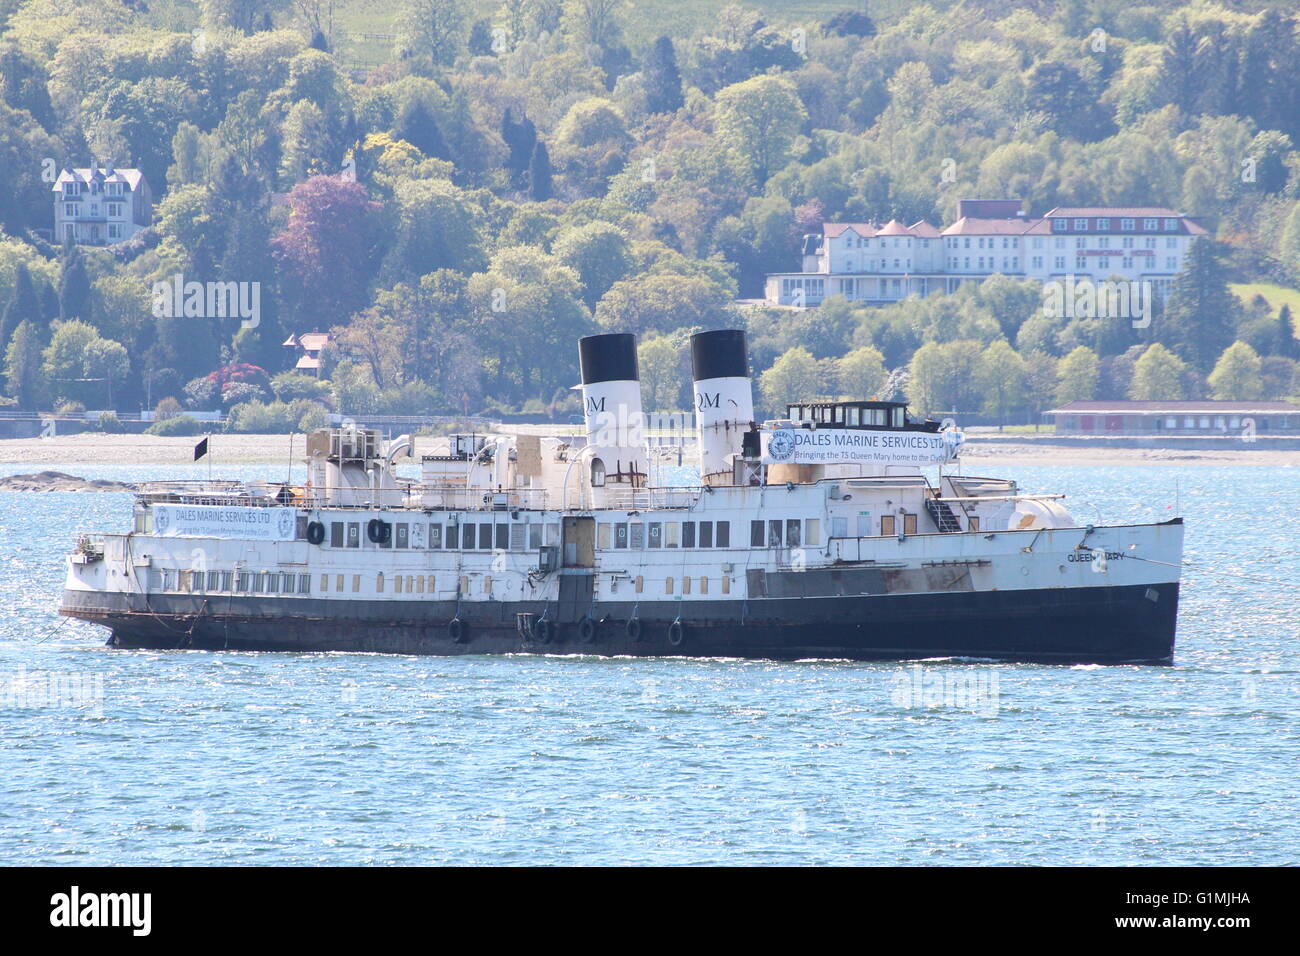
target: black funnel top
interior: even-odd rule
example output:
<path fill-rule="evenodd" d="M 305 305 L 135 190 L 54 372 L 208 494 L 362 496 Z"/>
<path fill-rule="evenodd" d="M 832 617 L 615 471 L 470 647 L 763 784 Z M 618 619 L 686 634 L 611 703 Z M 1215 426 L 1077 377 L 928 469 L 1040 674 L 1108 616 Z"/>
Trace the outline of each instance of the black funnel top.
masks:
<path fill-rule="evenodd" d="M 639 381 L 635 335 L 628 333 L 610 333 L 584 337 L 579 340 L 580 366 L 582 384 L 587 385 L 610 381 Z"/>
<path fill-rule="evenodd" d="M 733 329 L 725 329 L 700 332 L 691 336 L 693 380 L 700 381 L 717 378 L 749 377 L 745 331 Z"/>

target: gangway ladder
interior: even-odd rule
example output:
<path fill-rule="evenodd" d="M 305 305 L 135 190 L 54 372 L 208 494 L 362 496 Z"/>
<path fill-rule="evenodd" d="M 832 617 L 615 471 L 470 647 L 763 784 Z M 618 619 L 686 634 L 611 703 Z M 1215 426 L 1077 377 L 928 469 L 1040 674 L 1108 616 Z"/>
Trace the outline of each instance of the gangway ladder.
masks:
<path fill-rule="evenodd" d="M 925 502 L 927 510 L 941 533 L 949 533 L 958 532 L 962 530 L 958 521 L 952 510 L 946 502 L 926 497 Z"/>

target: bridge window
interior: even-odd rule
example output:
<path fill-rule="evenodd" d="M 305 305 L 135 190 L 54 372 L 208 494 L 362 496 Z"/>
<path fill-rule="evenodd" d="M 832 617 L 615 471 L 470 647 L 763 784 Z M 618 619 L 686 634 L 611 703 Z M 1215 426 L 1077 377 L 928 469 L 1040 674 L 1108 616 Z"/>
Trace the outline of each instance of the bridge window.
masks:
<path fill-rule="evenodd" d="M 591 465 L 591 483 L 592 487 L 603 487 L 605 484 L 605 467 L 603 461 L 598 458 L 593 458 Z"/>
<path fill-rule="evenodd" d="M 765 543 L 765 522 L 761 520 L 751 520 L 751 547 L 758 548 L 764 547 Z"/>
<path fill-rule="evenodd" d="M 730 546 L 729 537 L 729 522 L 719 521 L 716 525 L 715 542 L 717 547 L 725 548 Z"/>
<path fill-rule="evenodd" d="M 705 521 L 699 523 L 699 547 L 704 548 L 709 548 L 713 546 L 713 522 Z"/>

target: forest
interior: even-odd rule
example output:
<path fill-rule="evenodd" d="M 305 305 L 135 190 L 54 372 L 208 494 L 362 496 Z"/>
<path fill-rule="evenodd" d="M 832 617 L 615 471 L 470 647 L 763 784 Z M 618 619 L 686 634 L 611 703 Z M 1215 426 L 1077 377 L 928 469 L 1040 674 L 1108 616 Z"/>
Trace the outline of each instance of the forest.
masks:
<path fill-rule="evenodd" d="M 702 3 L 690 18 L 666 0 L 401 0 L 382 9 L 336 0 L 0 0 L 0 406 L 14 410 L 157 409 L 161 434 L 198 429 L 180 410 L 222 410 L 232 431 L 310 429 L 335 413 L 569 417 L 576 414 L 576 338 L 602 330 L 637 332 L 646 409 L 666 412 L 690 407 L 687 336 L 703 328 L 747 328 L 759 404 L 770 413 L 793 399 L 905 397 L 917 411 L 1032 421 L 1054 404 L 1083 399 L 1287 399 L 1300 395 L 1300 344 L 1292 311 L 1300 300 L 1300 40 L 1291 3 L 1091 0 L 899 3 Z M 875 308 L 834 298 L 806 311 L 762 305 L 763 275 L 798 268 L 801 237 L 832 221 L 952 223 L 961 198 L 1020 198 L 1035 216 L 1057 206 L 1163 206 L 1195 218 L 1209 230 L 1150 323 L 1046 315 L 1039 284 L 997 275 L 952 293 Z M 60 242 L 54 228 L 53 178 L 93 162 L 140 169 L 153 191 L 152 223 L 126 241 L 101 246 Z M 158 314 L 155 286 L 173 281 L 257 284 L 259 318 Z M 290 335 L 331 332 L 319 375 L 298 373 Z"/>

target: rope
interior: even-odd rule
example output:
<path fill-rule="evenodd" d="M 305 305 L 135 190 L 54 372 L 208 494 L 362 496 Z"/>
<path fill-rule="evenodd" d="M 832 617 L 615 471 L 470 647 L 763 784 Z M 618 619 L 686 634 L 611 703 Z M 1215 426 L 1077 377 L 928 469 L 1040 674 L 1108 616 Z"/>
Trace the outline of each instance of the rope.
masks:
<path fill-rule="evenodd" d="M 1260 583 L 1278 586 L 1288 586 L 1278 579 L 1262 577 L 1257 577 L 1203 567 L 1185 562 L 1179 563 L 1168 562 L 1142 557 L 1131 553 L 1126 555 L 1126 559 L 1142 561 L 1149 563 L 1205 574 L 1236 578 L 1256 583 Z"/>

